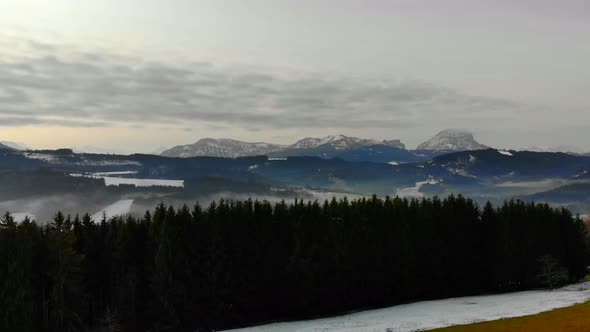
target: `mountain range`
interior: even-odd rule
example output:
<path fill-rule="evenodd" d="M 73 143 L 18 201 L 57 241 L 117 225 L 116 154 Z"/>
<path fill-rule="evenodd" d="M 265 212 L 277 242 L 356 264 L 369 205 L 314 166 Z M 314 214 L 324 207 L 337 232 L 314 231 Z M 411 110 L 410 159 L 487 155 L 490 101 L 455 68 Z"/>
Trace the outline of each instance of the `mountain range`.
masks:
<path fill-rule="evenodd" d="M 444 130 L 436 135 L 431 139 L 419 145 L 417 150 L 422 152 L 406 150 L 406 146 L 398 139 L 380 141 L 373 139 L 369 139 L 339 135 L 328 136 L 321 138 L 310 137 L 302 139 L 291 145 L 283 145 L 260 142 L 252 143 L 229 139 L 222 139 L 204 138 L 193 144 L 176 146 L 161 153 L 161 156 L 186 158 L 200 156 L 225 157 L 233 158 L 249 156 L 266 155 L 273 157 L 302 156 L 311 156 L 325 158 L 340 158 L 353 161 L 360 160 L 386 162 L 390 161 L 403 162 L 413 162 L 422 160 L 444 152 L 485 149 L 489 147 L 477 142 L 472 133 L 456 130 Z"/>
<path fill-rule="evenodd" d="M 20 212 L 30 212 L 35 215 L 49 218 L 57 203 L 51 198 L 68 196 L 60 201 L 71 205 L 78 204 L 91 212 L 122 199 L 135 199 L 137 212 L 164 199 L 180 204 L 187 201 L 208 201 L 213 194 L 225 197 L 236 195 L 256 196 L 263 198 L 291 198 L 322 199 L 337 195 L 398 195 L 406 197 L 437 196 L 460 193 L 477 198 L 480 204 L 488 200 L 499 202 L 514 197 L 547 201 L 570 207 L 575 211 L 587 213 L 590 206 L 590 157 L 564 153 L 530 152 L 489 149 L 453 152 L 429 151 L 430 157 L 422 150 L 407 150 L 383 144 L 363 146 L 349 149 L 341 144 L 339 136 L 304 146 L 306 152 L 320 145 L 333 154 L 334 158 L 295 156 L 276 158 L 269 156 L 256 156 L 225 158 L 204 156 L 187 158 L 176 158 L 144 154 L 125 155 L 77 153 L 70 149 L 20 151 L 9 148 L 0 149 L 0 202 L 4 201 L 4 209 Z M 36 208 L 38 197 L 47 197 L 40 208 Z M 273 146 L 254 146 L 270 150 Z M 169 182 L 183 184 L 166 187 Z M 404 163 L 397 163 L 392 160 L 409 160 Z M 23 206 L 31 206 L 31 210 L 24 210 Z M 350 142 L 363 142 L 353 138 Z"/>
<path fill-rule="evenodd" d="M 248 142 L 244 142 L 232 139 L 222 139 L 204 138 L 193 144 L 177 146 L 162 152 L 160 156 L 171 157 L 180 157 L 184 158 L 202 156 L 212 156 L 217 157 L 232 158 L 248 156 L 264 155 L 278 151 L 286 147 L 285 146 L 261 142 L 252 143 Z"/>

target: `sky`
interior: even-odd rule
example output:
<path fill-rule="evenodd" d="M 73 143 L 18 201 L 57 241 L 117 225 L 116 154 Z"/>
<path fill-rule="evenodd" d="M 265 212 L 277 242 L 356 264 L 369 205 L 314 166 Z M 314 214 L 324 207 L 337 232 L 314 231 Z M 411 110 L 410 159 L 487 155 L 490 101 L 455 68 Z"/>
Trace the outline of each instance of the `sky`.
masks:
<path fill-rule="evenodd" d="M 247 0 L 0 0 L 0 140 L 20 142 L 34 148 L 70 147 L 121 152 L 151 152 L 163 147 L 192 143 L 203 137 L 227 138 L 288 144 L 307 136 L 320 137 L 335 134 L 381 139 L 400 139 L 412 148 L 445 128 L 471 130 L 482 144 L 504 148 L 568 145 L 590 152 L 590 1 L 582 0 Z"/>

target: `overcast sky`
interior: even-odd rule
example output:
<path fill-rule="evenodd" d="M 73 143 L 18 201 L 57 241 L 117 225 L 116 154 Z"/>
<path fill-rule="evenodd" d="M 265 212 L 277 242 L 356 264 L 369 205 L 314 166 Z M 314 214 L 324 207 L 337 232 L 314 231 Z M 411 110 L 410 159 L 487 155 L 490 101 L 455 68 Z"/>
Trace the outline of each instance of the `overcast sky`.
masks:
<path fill-rule="evenodd" d="M 35 148 L 95 146 L 122 152 L 142 151 L 194 142 L 203 137 L 229 137 L 243 140 L 290 143 L 302 137 L 340 134 L 381 139 L 400 139 L 412 148 L 444 128 L 469 129 L 484 144 L 500 147 L 571 145 L 590 151 L 590 0 L 581 0 L 247 0 L 0 0 L 0 140 L 23 142 Z"/>

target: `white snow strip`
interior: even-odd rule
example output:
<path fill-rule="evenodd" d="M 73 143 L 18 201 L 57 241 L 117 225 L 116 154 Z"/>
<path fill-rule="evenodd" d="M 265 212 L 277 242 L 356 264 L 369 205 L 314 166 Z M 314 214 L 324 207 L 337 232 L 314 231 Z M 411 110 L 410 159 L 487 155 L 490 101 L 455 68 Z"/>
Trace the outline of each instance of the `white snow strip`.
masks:
<path fill-rule="evenodd" d="M 102 219 L 104 213 L 108 219 L 109 218 L 128 214 L 134 201 L 133 199 L 128 199 L 126 200 L 121 200 L 117 202 L 106 207 L 100 211 L 96 213 L 91 217 L 94 221 L 98 221 Z"/>
<path fill-rule="evenodd" d="M 397 190 L 396 195 L 400 197 L 409 197 L 407 198 L 416 197 L 423 197 L 424 195 L 419 191 L 421 187 L 425 185 L 426 184 L 434 184 L 438 183 L 437 181 L 430 179 L 426 181 L 417 182 L 415 187 L 404 188 L 402 189 Z"/>
<path fill-rule="evenodd" d="M 506 156 L 513 156 L 513 154 L 512 153 L 508 151 L 498 150 L 499 153 Z"/>
<path fill-rule="evenodd" d="M 41 160 L 46 162 L 51 163 L 55 162 L 57 159 L 57 158 L 53 156 L 48 154 L 36 153 L 24 153 L 25 157 L 29 159 Z"/>
<path fill-rule="evenodd" d="M 92 174 L 70 174 L 70 176 L 77 177 L 85 177 L 99 179 L 104 179 L 106 186 L 133 185 L 137 187 L 151 187 L 155 186 L 172 187 L 177 187 L 184 188 L 184 180 L 177 180 L 155 179 L 124 178 L 118 177 L 105 176 Z"/>
<path fill-rule="evenodd" d="M 142 179 L 130 178 L 108 177 L 102 177 L 105 181 L 106 186 L 132 185 L 134 185 L 137 187 L 150 187 L 154 186 L 175 187 L 184 187 L 184 180 L 174 180 L 152 179 Z"/>
<path fill-rule="evenodd" d="M 495 186 L 505 188 L 528 188 L 538 190 L 549 190 L 554 189 L 560 186 L 567 184 L 567 181 L 563 179 L 554 179 L 548 178 L 546 179 L 530 181 L 508 181 L 495 184 Z"/>
<path fill-rule="evenodd" d="M 384 332 L 388 331 L 405 332 L 424 330 L 469 323 L 530 315 L 550 310 L 569 306 L 590 300 L 590 282 L 586 282 L 551 291 L 530 291 L 497 295 L 477 296 L 430 301 L 426 301 L 357 313 L 343 316 L 314 320 L 272 324 L 263 326 L 233 330 L 244 332 L 254 331 L 295 332 Z"/>
<path fill-rule="evenodd" d="M 109 176 L 128 175 L 133 175 L 139 173 L 136 171 L 115 171 L 113 172 L 96 172 L 91 174 L 94 176 Z"/>

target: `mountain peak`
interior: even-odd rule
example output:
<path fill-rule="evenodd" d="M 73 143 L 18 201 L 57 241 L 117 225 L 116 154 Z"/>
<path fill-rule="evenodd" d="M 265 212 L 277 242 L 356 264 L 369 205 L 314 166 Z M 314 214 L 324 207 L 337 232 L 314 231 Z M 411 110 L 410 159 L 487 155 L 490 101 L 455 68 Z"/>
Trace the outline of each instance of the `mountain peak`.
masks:
<path fill-rule="evenodd" d="M 284 147 L 279 145 L 261 142 L 255 142 L 253 143 L 224 138 L 217 139 L 213 138 L 203 138 L 193 144 L 176 146 L 161 153 L 162 156 L 171 157 L 180 157 L 184 158 L 200 156 L 212 156 L 228 158 L 235 158 L 245 156 L 265 155 L 276 151 Z"/>
<path fill-rule="evenodd" d="M 449 151 L 478 150 L 490 148 L 476 141 L 472 133 L 468 131 L 455 129 L 447 129 L 438 133 L 434 137 L 418 146 L 417 150 Z"/>

